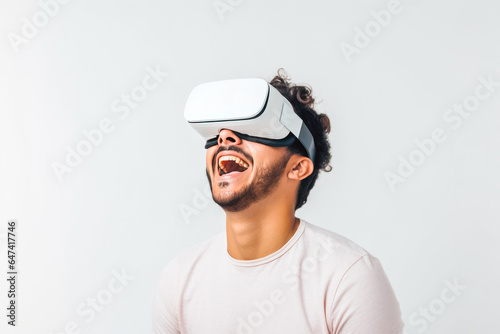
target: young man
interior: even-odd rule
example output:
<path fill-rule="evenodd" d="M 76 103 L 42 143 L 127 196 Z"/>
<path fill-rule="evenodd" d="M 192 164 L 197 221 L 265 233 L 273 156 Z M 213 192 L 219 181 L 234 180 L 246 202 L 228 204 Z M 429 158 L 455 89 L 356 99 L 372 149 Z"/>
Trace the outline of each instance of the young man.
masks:
<path fill-rule="evenodd" d="M 312 135 L 314 141 L 312 154 L 297 137 L 293 143 L 286 146 L 269 146 L 231 128 L 223 128 L 206 152 L 206 172 L 214 200 L 226 213 L 226 231 L 188 249 L 171 261 L 162 273 L 153 302 L 153 332 L 157 334 L 186 333 L 245 333 L 266 333 L 401 334 L 403 326 L 398 301 L 378 259 L 348 239 L 295 217 L 295 211 L 304 204 L 320 170 L 330 171 L 330 147 L 327 136 L 330 130 L 328 116 L 314 112 L 314 101 L 309 87 L 292 85 L 280 70 L 270 83 L 286 98 Z"/>

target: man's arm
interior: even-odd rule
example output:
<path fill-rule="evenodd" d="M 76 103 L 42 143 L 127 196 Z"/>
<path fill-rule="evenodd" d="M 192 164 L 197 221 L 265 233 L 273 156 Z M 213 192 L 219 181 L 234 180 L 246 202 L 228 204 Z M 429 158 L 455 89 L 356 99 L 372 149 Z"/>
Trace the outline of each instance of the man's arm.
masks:
<path fill-rule="evenodd" d="M 355 261 L 345 273 L 338 286 L 334 297 L 332 315 L 332 324 L 333 334 L 355 334 L 359 333 L 374 334 L 402 334 L 404 325 L 401 316 L 400 307 L 390 283 L 378 259 L 369 254 L 365 254 Z"/>
<path fill-rule="evenodd" d="M 153 297 L 152 314 L 152 330 L 153 334 L 171 334 L 180 333 L 177 316 L 178 314 L 174 305 L 174 295 L 177 290 L 176 289 L 174 278 L 175 278 L 174 272 L 172 268 L 173 263 L 170 263 L 162 272 Z"/>

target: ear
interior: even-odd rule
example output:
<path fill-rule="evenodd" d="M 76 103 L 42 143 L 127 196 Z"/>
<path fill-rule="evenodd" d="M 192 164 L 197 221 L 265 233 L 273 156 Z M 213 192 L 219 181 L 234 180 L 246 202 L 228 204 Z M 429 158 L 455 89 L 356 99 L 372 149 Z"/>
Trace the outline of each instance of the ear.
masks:
<path fill-rule="evenodd" d="M 297 155 L 293 155 L 290 160 L 292 163 L 292 169 L 288 173 L 288 178 L 300 181 L 301 180 L 306 178 L 314 172 L 314 167 L 312 161 L 308 158 L 303 156 Z"/>

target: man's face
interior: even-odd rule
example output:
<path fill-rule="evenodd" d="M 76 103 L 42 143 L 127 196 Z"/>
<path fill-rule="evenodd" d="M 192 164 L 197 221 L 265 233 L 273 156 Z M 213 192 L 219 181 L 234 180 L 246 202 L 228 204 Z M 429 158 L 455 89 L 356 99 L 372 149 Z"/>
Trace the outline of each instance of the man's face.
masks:
<path fill-rule="evenodd" d="M 219 133 L 218 144 L 207 149 L 206 160 L 207 167 L 206 172 L 214 201 L 227 211 L 236 212 L 248 208 L 251 204 L 261 200 L 277 188 L 279 181 L 283 177 L 290 155 L 286 147 L 273 147 L 241 139 L 230 130 L 224 129 Z"/>

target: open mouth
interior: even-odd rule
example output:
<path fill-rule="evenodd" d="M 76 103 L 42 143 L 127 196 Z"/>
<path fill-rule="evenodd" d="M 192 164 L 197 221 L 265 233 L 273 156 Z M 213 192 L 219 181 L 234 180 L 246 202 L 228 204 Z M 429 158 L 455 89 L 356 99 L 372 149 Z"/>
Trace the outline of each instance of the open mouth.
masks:
<path fill-rule="evenodd" d="M 218 167 L 219 175 L 221 176 L 227 174 L 236 172 L 238 173 L 246 171 L 248 169 L 249 165 L 247 162 L 237 157 L 230 155 L 226 155 L 221 157 L 220 157 L 218 161 Z"/>

